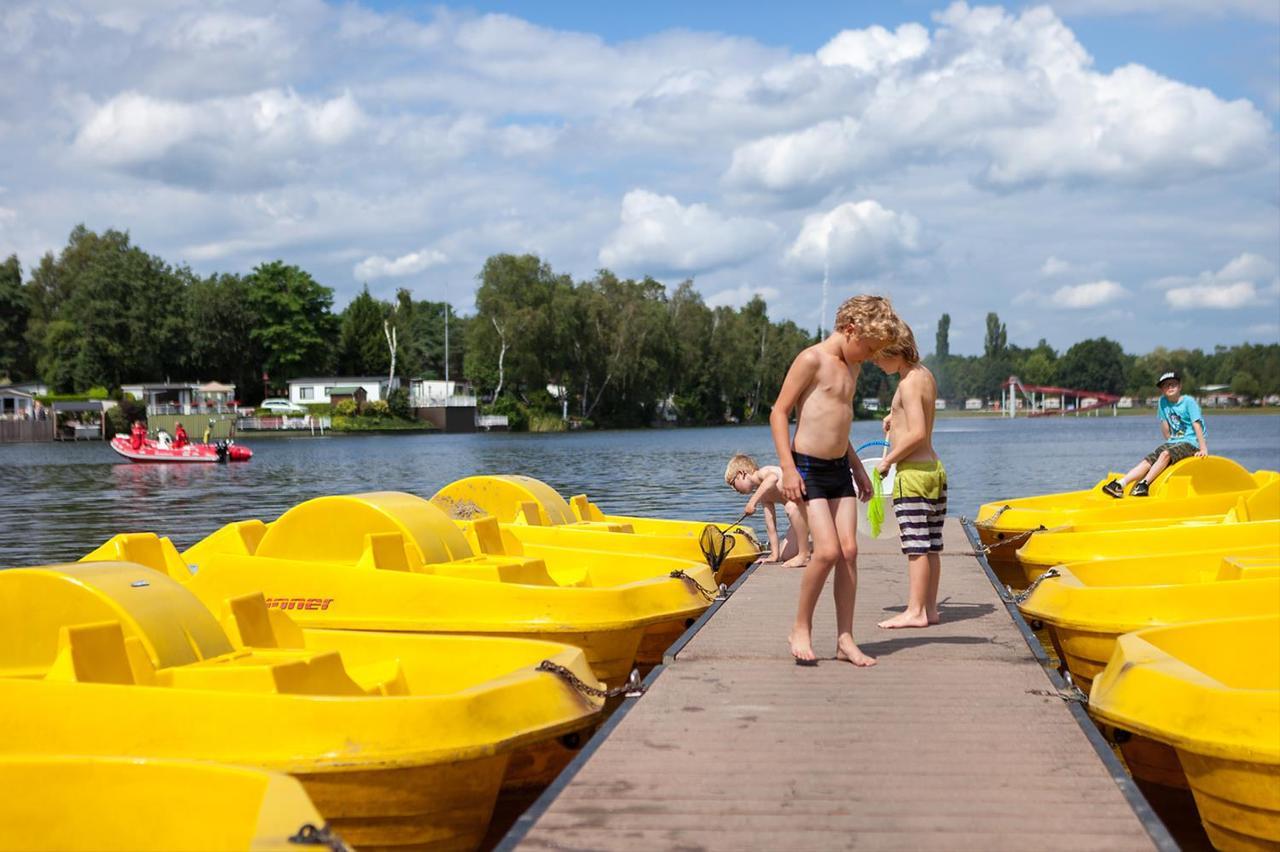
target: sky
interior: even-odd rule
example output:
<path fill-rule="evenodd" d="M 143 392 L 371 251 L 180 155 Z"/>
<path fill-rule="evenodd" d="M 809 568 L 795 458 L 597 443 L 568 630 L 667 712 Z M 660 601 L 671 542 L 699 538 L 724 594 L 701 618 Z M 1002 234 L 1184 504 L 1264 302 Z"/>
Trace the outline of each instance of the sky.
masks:
<path fill-rule="evenodd" d="M 1104 334 L 1131 351 L 1280 340 L 1280 0 L 1065 0 L 1047 5 L 988 6 L 917 2 L 694 3 L 478 2 L 456 5 L 380 2 L 149 0 L 7 0 L 0 8 L 0 257 L 16 253 L 28 271 L 78 225 L 127 230 L 142 249 L 201 273 L 245 273 L 275 258 L 297 265 L 334 290 L 339 310 L 363 286 L 385 299 L 402 287 L 469 312 L 480 267 L 492 253 L 532 253 L 581 281 L 599 269 L 676 284 L 690 277 L 709 304 L 737 306 L 760 294 L 775 318 L 825 328 L 841 298 L 863 291 L 889 295 L 929 351 L 939 314 L 950 313 L 952 352 L 980 352 L 989 310 L 1007 322 L 1010 342 L 1030 347 L 1043 337 L 1057 349 Z"/>

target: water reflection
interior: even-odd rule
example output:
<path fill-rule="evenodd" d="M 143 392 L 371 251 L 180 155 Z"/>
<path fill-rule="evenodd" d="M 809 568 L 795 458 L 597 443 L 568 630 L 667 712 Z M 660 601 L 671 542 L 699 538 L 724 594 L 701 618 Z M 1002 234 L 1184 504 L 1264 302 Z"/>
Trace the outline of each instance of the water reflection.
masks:
<path fill-rule="evenodd" d="M 723 484 L 723 468 L 732 452 L 748 452 L 764 462 L 773 461 L 772 441 L 765 426 L 540 435 L 383 436 L 245 439 L 256 453 L 248 464 L 123 465 L 109 448 L 99 443 L 0 445 L 0 566 L 75 559 L 119 531 L 155 530 L 185 547 L 229 521 L 254 517 L 270 520 L 299 501 L 327 494 L 374 490 L 403 490 L 427 496 L 455 478 L 486 473 L 520 472 L 542 479 L 567 496 L 585 491 L 608 511 L 730 521 L 739 515 L 743 500 Z M 1089 486 L 1108 469 L 1127 469 L 1158 442 L 1154 417 L 1038 419 L 1034 420 L 943 420 L 937 424 L 936 444 L 949 469 L 951 513 L 971 514 L 981 502 L 1006 496 Z M 1211 451 L 1235 458 L 1250 469 L 1280 466 L 1280 417 L 1209 414 Z M 858 443 L 878 436 L 878 423 L 857 423 L 853 437 Z"/>

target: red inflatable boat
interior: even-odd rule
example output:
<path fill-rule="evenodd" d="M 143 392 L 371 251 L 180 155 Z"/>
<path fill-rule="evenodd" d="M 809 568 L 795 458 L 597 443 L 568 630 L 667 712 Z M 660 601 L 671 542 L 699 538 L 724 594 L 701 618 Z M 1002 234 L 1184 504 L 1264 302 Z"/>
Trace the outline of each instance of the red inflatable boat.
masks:
<path fill-rule="evenodd" d="M 212 444 L 191 443 L 179 448 L 171 446 L 164 446 L 159 442 L 148 438 L 142 442 L 142 446 L 135 450 L 131 445 L 129 436 L 117 434 L 110 442 L 112 449 L 132 462 L 216 463 L 226 461 L 248 461 L 252 456 L 252 451 L 245 447 L 229 442 L 220 442 Z"/>

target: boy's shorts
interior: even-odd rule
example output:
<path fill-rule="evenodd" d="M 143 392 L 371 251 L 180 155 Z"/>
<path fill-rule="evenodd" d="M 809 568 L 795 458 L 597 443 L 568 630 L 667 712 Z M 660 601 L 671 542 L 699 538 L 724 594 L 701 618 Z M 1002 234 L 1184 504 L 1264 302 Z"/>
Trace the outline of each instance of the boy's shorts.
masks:
<path fill-rule="evenodd" d="M 844 497 L 855 497 L 856 493 L 847 456 L 842 456 L 837 459 L 826 459 L 793 452 L 793 457 L 798 471 L 805 485 L 805 490 L 803 498 L 805 502 L 815 499 L 836 499 Z"/>
<path fill-rule="evenodd" d="M 1161 452 L 1167 451 L 1169 455 L 1169 466 L 1191 457 L 1197 452 L 1199 447 L 1180 441 L 1162 444 L 1146 456 L 1144 460 L 1149 464 L 1154 464 Z"/>
<path fill-rule="evenodd" d="M 914 555 L 943 551 L 942 537 L 947 505 L 947 476 L 940 460 L 921 462 L 902 462 L 897 465 L 893 488 L 894 512 L 899 528 L 903 554 Z"/>

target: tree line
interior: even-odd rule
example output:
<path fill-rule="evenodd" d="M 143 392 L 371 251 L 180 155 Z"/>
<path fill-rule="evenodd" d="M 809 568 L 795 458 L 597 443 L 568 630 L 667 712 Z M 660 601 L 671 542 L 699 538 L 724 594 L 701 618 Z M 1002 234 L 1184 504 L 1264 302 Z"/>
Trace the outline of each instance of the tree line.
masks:
<path fill-rule="evenodd" d="M 557 429 L 563 416 L 603 426 L 643 425 L 662 420 L 699 424 L 764 420 L 795 353 L 818 338 L 789 320 L 771 321 L 765 301 L 757 296 L 739 308 L 708 305 L 689 279 L 670 289 L 652 278 L 624 279 L 605 269 L 577 282 L 534 255 L 495 254 L 477 275 L 474 315 L 459 318 L 444 302 L 416 299 L 404 288 L 390 301 L 378 299 L 366 287 L 337 312 L 332 291 L 299 267 L 279 260 L 261 264 L 246 274 L 215 273 L 204 277 L 144 251 L 118 230 L 96 233 L 79 225 L 60 254 L 46 253 L 25 278 L 16 255 L 0 264 L 0 375 L 15 381 L 40 379 L 60 394 L 164 378 L 233 380 L 243 402 L 281 391 L 288 379 L 309 375 L 388 375 L 392 368 L 401 379 L 444 377 L 447 314 L 449 376 L 470 381 L 485 402 L 520 425 Z M 1106 337 L 1083 341 L 1059 354 L 1043 340 L 1029 349 L 1008 342 L 1005 325 L 991 313 L 982 356 L 951 355 L 949 343 L 950 317 L 940 317 L 929 362 L 945 399 L 997 398 L 1001 384 L 1011 373 L 1028 382 L 1150 397 L 1159 371 L 1178 368 L 1192 393 L 1207 384 L 1224 384 L 1249 397 L 1280 392 L 1280 344 L 1128 354 Z M 888 397 L 894 382 L 869 364 L 859 380 L 859 398 Z"/>

